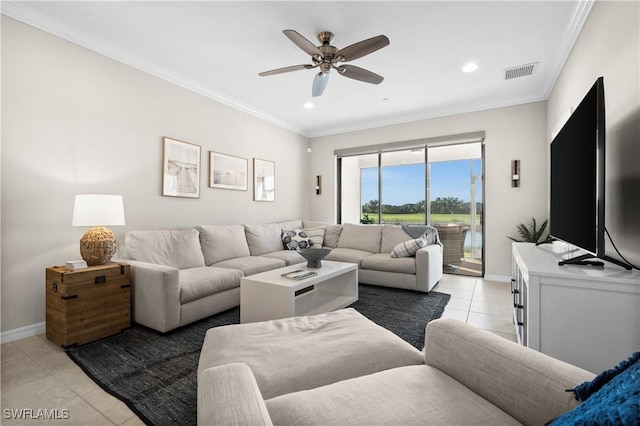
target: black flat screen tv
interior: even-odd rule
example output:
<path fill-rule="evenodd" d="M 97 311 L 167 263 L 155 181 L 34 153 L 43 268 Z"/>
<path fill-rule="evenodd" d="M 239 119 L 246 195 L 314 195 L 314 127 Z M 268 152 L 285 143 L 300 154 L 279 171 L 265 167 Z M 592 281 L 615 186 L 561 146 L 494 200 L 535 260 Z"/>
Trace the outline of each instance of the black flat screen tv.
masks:
<path fill-rule="evenodd" d="M 550 168 L 550 237 L 569 243 L 590 253 L 561 263 L 562 264 L 574 263 L 601 264 L 587 259 L 595 257 L 605 259 L 605 107 L 603 78 L 599 77 L 551 143 Z"/>

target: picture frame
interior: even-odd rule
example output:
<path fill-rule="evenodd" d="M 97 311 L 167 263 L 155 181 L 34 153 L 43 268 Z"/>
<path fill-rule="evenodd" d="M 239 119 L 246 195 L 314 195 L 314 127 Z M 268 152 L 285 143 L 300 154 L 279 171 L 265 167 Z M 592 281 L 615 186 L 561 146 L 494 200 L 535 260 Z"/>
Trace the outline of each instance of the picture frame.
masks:
<path fill-rule="evenodd" d="M 254 186 L 254 201 L 275 201 L 275 162 L 271 161 L 254 158 L 253 164 Z"/>
<path fill-rule="evenodd" d="M 209 187 L 214 188 L 237 190 L 242 190 L 246 191 L 248 188 L 248 160 L 244 158 L 212 151 L 209 151 Z"/>
<path fill-rule="evenodd" d="M 162 168 L 163 177 L 162 196 L 190 198 L 200 198 L 200 180 L 201 146 L 167 137 L 163 137 L 163 159 Z"/>

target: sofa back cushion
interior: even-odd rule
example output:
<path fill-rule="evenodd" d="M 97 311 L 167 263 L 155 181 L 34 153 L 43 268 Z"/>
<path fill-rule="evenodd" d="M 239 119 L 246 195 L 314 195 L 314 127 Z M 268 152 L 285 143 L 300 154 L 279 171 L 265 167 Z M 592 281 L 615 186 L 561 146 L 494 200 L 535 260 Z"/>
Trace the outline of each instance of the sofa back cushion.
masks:
<path fill-rule="evenodd" d="M 290 220 L 286 221 L 279 222 L 276 224 L 280 227 L 281 231 L 289 231 L 291 230 L 303 228 L 303 224 L 302 220 Z"/>
<path fill-rule="evenodd" d="M 327 225 L 325 229 L 325 233 L 324 238 L 323 245 L 327 247 L 334 248 L 338 248 L 338 242 L 342 229 L 342 225 L 337 225 L 331 224 L 333 225 Z"/>
<path fill-rule="evenodd" d="M 382 239 L 380 253 L 389 253 L 399 244 L 411 239 L 415 238 L 406 233 L 400 225 L 384 224 L 382 231 Z"/>
<path fill-rule="evenodd" d="M 342 229 L 338 243 L 338 248 L 348 248 L 376 253 L 380 252 L 382 233 L 382 225 L 369 225 L 343 224 Z"/>
<path fill-rule="evenodd" d="M 246 239 L 250 252 L 251 256 L 259 256 L 265 254 L 283 250 L 284 246 L 282 240 L 282 226 L 278 223 L 270 223 L 272 224 L 250 225 L 245 226 Z"/>
<path fill-rule="evenodd" d="M 125 242 L 127 255 L 132 260 L 164 265 L 182 269 L 201 267 L 205 266 L 205 261 L 201 247 L 198 230 L 193 228 L 184 230 L 127 231 L 125 235 Z"/>
<path fill-rule="evenodd" d="M 220 225 L 214 226 L 200 225 L 196 227 L 200 233 L 200 241 L 206 265 L 211 265 L 215 263 L 230 259 L 249 256 L 250 252 L 245 235 L 245 230 L 243 225 Z"/>

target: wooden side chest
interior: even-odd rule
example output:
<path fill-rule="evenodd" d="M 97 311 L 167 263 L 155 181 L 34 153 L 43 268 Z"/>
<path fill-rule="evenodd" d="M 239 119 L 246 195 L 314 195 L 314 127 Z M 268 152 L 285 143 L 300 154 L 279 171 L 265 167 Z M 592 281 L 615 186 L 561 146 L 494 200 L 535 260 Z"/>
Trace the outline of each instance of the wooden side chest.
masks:
<path fill-rule="evenodd" d="M 86 343 L 121 332 L 122 330 L 130 327 L 131 312 L 130 299 L 131 278 L 129 265 L 111 263 L 74 271 L 67 271 L 64 266 L 46 268 L 46 337 L 53 342 L 65 348 Z"/>

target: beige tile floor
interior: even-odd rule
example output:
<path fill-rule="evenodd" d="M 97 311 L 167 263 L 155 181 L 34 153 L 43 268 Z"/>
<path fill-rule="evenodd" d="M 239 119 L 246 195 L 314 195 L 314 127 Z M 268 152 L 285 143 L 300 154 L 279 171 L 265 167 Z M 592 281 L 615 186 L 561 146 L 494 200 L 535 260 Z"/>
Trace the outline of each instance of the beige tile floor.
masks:
<path fill-rule="evenodd" d="M 128 426 L 143 425 L 142 421 L 122 402 L 105 392 L 83 373 L 60 348 L 49 341 L 42 334 L 1 345 L 1 411 L 0 424 L 4 426 L 46 424 L 83 425 L 123 425 Z M 493 282 L 479 278 L 450 275 L 445 275 L 434 290 L 451 294 L 451 299 L 445 310 L 443 317 L 455 318 L 515 341 L 515 334 L 511 316 L 511 302 L 510 287 L 509 283 Z M 32 417 L 38 417 L 38 409 L 46 409 L 60 417 L 69 418 L 54 420 L 14 418 L 11 409 L 32 409 Z"/>
<path fill-rule="evenodd" d="M 480 278 L 445 274 L 434 290 L 450 294 L 451 298 L 445 309 L 442 318 L 454 318 L 483 329 L 490 331 L 495 334 L 512 341 L 516 341 L 515 329 L 512 314 L 512 299 L 510 283 L 490 281 Z"/>

